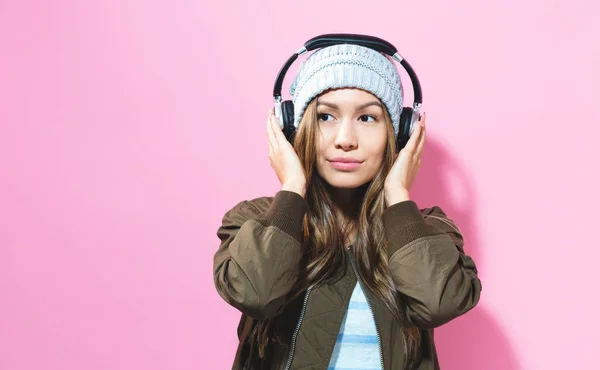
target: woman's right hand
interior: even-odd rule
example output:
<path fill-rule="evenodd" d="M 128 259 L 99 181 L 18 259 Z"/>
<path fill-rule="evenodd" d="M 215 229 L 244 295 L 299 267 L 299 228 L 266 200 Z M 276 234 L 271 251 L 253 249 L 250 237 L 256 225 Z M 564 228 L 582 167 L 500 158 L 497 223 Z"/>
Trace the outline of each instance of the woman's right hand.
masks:
<path fill-rule="evenodd" d="M 277 118 L 274 113 L 274 109 L 270 107 L 267 123 L 267 134 L 269 146 L 269 156 L 271 165 L 275 171 L 278 178 L 282 185 L 282 190 L 292 191 L 297 193 L 304 197 L 306 185 L 306 179 L 302 165 L 298 156 L 290 142 L 286 138 L 280 126 Z"/>

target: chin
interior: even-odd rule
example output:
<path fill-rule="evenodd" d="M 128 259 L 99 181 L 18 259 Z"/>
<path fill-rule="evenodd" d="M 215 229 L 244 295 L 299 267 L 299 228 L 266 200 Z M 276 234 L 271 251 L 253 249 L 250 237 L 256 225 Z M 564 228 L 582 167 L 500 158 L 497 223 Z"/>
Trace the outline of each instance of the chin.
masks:
<path fill-rule="evenodd" d="M 363 174 L 350 172 L 340 172 L 336 173 L 328 173 L 320 174 L 321 176 L 331 187 L 339 189 L 355 189 L 360 187 L 364 185 L 372 180 L 372 176 L 370 177 Z"/>

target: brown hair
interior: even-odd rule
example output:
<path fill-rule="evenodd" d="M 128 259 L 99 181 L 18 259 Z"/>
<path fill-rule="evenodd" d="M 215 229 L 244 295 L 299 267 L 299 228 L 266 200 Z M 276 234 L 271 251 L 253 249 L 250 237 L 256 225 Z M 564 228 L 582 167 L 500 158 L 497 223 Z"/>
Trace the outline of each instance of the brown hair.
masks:
<path fill-rule="evenodd" d="M 292 295 L 292 299 L 304 293 L 309 286 L 317 286 L 332 280 L 338 267 L 345 266 L 345 234 L 351 230 L 356 232 L 356 237 L 352 247 L 356 260 L 356 266 L 362 281 L 369 290 L 384 303 L 401 325 L 404 338 L 407 368 L 414 368 L 420 359 L 421 330 L 407 322 L 406 305 L 402 297 L 396 290 L 388 269 L 387 248 L 382 217 L 385 206 L 383 187 L 385 178 L 394 163 L 396 139 L 389 115 L 384 108 L 384 115 L 388 130 L 388 138 L 382 166 L 373 179 L 363 186 L 364 195 L 361 202 L 356 223 L 342 225 L 329 192 L 329 186 L 317 173 L 316 166 L 318 134 L 320 136 L 315 97 L 306 108 L 293 144 L 303 166 L 307 180 L 306 200 L 308 204 L 308 211 L 304 220 L 304 238 L 305 264 L 302 268 L 301 276 Z M 274 342 L 282 343 L 283 339 L 277 334 L 271 319 L 258 321 L 249 335 L 251 352 L 258 352 L 259 358 L 264 356 L 269 343 Z"/>

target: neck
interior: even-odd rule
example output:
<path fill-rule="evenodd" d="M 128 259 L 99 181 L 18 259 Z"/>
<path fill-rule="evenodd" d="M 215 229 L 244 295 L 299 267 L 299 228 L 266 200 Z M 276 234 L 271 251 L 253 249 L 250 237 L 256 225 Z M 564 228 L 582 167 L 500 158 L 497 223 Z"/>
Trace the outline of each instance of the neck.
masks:
<path fill-rule="evenodd" d="M 335 207 L 335 211 L 341 224 L 339 225 L 343 229 L 347 230 L 346 241 L 346 245 L 352 242 L 356 233 L 356 228 L 358 221 L 360 209 L 368 184 L 358 188 L 350 189 L 329 188 L 330 195 Z"/>
<path fill-rule="evenodd" d="M 340 216 L 344 216 L 342 217 L 349 220 L 357 219 L 360 205 L 365 192 L 360 189 L 332 189 L 331 193 L 331 197 L 334 204 Z"/>

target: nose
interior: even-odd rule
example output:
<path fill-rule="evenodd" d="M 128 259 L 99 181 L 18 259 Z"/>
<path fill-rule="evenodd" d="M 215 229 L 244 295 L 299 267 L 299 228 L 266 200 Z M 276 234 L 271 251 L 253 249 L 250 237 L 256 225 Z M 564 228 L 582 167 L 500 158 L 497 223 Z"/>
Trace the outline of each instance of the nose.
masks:
<path fill-rule="evenodd" d="M 353 123 L 345 121 L 339 123 L 334 142 L 336 149 L 341 149 L 345 151 L 356 149 L 357 145 L 357 137 Z"/>

